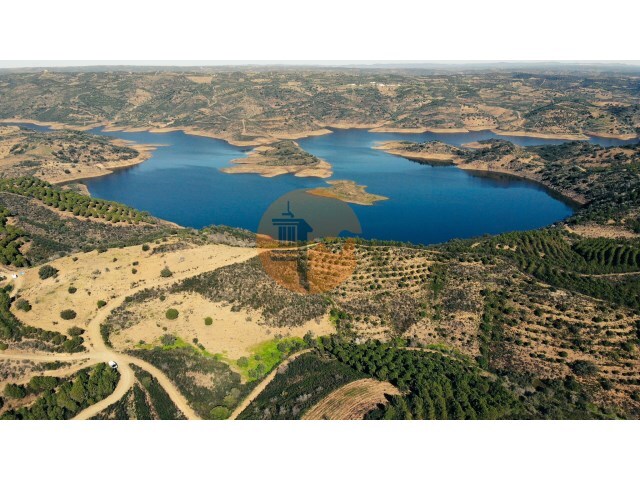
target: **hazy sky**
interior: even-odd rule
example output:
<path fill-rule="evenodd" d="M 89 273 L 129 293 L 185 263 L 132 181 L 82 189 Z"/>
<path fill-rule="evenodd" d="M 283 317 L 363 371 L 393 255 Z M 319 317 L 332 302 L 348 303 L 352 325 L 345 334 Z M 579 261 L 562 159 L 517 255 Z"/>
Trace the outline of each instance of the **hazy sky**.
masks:
<path fill-rule="evenodd" d="M 356 65 L 397 64 L 405 65 L 410 64 L 434 64 L 453 65 L 499 63 L 534 64 L 538 63 L 597 64 L 615 64 L 640 65 L 640 60 L 605 60 L 573 61 L 569 60 L 563 61 L 514 61 L 492 60 L 463 60 L 441 61 L 417 60 L 240 60 L 236 61 L 196 60 L 0 60 L 0 68 L 51 67 L 63 67 L 107 65 L 171 66 L 208 66 L 231 65 L 312 65 L 333 66 Z"/>

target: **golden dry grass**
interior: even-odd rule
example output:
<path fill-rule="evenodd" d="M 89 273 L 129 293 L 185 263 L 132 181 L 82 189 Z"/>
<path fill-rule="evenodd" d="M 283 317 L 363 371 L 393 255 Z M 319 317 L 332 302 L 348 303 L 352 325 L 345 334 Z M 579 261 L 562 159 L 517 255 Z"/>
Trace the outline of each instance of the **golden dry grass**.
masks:
<path fill-rule="evenodd" d="M 397 388 L 387 382 L 382 382 L 371 379 L 360 379 L 343 386 L 334 391 L 315 405 L 303 416 L 303 420 L 352 420 L 363 419 L 365 414 L 374 409 L 377 405 L 386 403 L 385 394 L 392 395 L 400 394 Z"/>
<path fill-rule="evenodd" d="M 97 302 L 101 300 L 108 302 L 104 308 L 109 308 L 109 301 L 137 289 L 151 287 L 195 275 L 230 264 L 247 260 L 257 253 L 255 249 L 215 245 L 194 246 L 175 251 L 152 254 L 154 244 L 148 252 L 142 251 L 141 246 L 112 249 L 102 253 L 95 251 L 62 258 L 49 263 L 59 270 L 57 277 L 40 280 L 37 267 L 30 269 L 16 281 L 16 293 L 30 302 L 32 309 L 28 313 L 13 308 L 14 313 L 22 322 L 32 326 L 64 333 L 71 326 L 85 327 L 88 321 L 95 316 L 98 309 Z M 78 314 L 74 320 L 61 320 L 60 311 L 71 308 Z M 159 273 L 166 266 L 174 273 L 171 278 L 162 278 Z M 71 286 L 78 288 L 74 294 L 68 293 Z M 177 240 L 170 239 L 169 244 Z"/>

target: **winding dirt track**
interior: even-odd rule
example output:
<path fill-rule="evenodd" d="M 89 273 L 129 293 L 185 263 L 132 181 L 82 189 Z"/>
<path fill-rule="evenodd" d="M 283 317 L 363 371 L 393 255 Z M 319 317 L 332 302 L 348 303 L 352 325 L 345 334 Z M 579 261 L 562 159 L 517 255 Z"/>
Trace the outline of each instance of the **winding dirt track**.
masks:
<path fill-rule="evenodd" d="M 36 362 L 90 360 L 85 364 L 77 367 L 79 369 L 89 365 L 93 362 L 98 363 L 112 360 L 118 363 L 120 375 L 119 381 L 113 393 L 101 401 L 78 413 L 73 419 L 87 419 L 91 418 L 104 409 L 120 400 L 134 384 L 135 376 L 130 364 L 138 366 L 154 376 L 165 390 L 178 409 L 182 411 L 187 419 L 200 419 L 197 413 L 193 410 L 184 396 L 163 372 L 154 366 L 143 360 L 111 349 L 105 344 L 100 332 L 100 325 L 104 322 L 111 312 L 122 304 L 127 297 L 150 286 L 143 284 L 108 302 L 111 308 L 98 311 L 95 317 L 89 321 L 85 334 L 85 345 L 88 351 L 75 354 L 49 354 L 17 352 L 0 352 L 0 359 L 29 360 Z M 153 287 L 162 287 L 197 274 L 215 270 L 223 266 L 244 261 L 258 253 L 256 252 L 249 255 L 237 255 L 209 270 L 204 269 L 196 273 L 186 272 L 182 275 L 175 275 L 165 280 L 158 281 Z M 74 372 L 76 367 L 69 367 Z"/>

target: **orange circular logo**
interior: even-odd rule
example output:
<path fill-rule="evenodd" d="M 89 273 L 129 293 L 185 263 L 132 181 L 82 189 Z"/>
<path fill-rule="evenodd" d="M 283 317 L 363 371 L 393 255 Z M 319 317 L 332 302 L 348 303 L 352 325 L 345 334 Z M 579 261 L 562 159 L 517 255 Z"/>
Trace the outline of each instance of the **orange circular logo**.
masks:
<path fill-rule="evenodd" d="M 346 203 L 336 199 L 309 194 L 304 190 L 296 190 L 281 197 L 270 205 L 262 218 L 258 229 L 257 242 L 259 256 L 266 273 L 279 284 L 292 291 L 304 294 L 315 294 L 332 290 L 350 277 L 356 267 L 355 245 L 353 239 L 335 240 L 346 234 L 361 234 L 360 224 L 354 212 Z"/>

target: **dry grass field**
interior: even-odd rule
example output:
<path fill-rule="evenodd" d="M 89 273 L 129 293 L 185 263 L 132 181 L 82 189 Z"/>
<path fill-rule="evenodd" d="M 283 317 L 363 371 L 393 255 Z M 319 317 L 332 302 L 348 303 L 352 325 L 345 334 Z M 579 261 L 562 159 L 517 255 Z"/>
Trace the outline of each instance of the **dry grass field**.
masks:
<path fill-rule="evenodd" d="M 397 388 L 387 382 L 382 382 L 370 379 L 357 380 L 335 390 L 311 408 L 301 419 L 306 420 L 354 420 L 363 419 L 364 415 L 379 405 L 387 402 L 385 395 L 396 395 L 400 394 Z"/>
<path fill-rule="evenodd" d="M 98 301 L 105 301 L 108 309 L 110 300 L 130 294 L 134 291 L 191 276 L 250 258 L 256 254 L 255 249 L 217 245 L 189 246 L 180 250 L 153 253 L 153 248 L 160 245 L 154 245 L 146 252 L 139 246 L 111 249 L 103 252 L 93 251 L 59 259 L 49 263 L 59 271 L 57 276 L 41 280 L 37 268 L 28 269 L 18 280 L 16 294 L 30 302 L 32 309 L 26 312 L 13 308 L 14 314 L 28 325 L 65 333 L 72 326 L 84 327 L 99 309 Z M 77 313 L 73 320 L 60 319 L 60 312 L 69 308 Z M 172 277 L 162 278 L 161 271 L 167 267 L 172 273 Z M 178 244 L 176 239 L 170 239 L 164 245 Z M 72 294 L 73 288 L 78 289 Z"/>
<path fill-rule="evenodd" d="M 328 335 L 335 332 L 335 327 L 331 324 L 327 315 L 320 319 L 308 322 L 301 326 L 279 327 L 264 325 L 259 311 L 233 309 L 230 305 L 211 301 L 198 294 L 190 293 L 166 294 L 165 299 L 153 298 L 143 302 L 134 304 L 127 311 L 127 315 L 134 319 L 134 324 L 121 330 L 116 330 L 111 336 L 111 341 L 116 349 L 125 350 L 133 347 L 143 341 L 146 345 L 159 344 L 159 338 L 168 333 L 190 342 L 195 338 L 211 354 L 222 354 L 225 358 L 236 360 L 243 356 L 250 357 L 255 347 L 260 344 L 277 338 L 302 337 L 310 330 L 315 336 Z M 179 312 L 178 318 L 174 320 L 167 319 L 165 313 L 171 307 Z M 213 320 L 211 326 L 204 323 L 207 316 Z"/>

